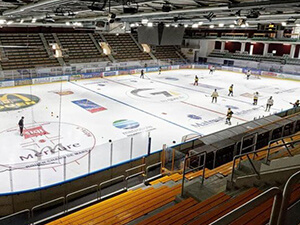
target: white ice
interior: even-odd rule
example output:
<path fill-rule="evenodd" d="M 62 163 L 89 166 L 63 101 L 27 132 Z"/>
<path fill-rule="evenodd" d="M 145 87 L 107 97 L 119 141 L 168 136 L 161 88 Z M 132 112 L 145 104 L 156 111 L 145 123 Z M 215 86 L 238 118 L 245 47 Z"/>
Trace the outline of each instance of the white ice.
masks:
<path fill-rule="evenodd" d="M 225 123 L 227 108 L 231 107 L 234 113 L 232 120 L 232 126 L 290 108 L 292 103 L 300 98 L 299 82 L 295 81 L 262 77 L 258 79 L 251 76 L 249 81 L 243 74 L 216 70 L 213 75 L 209 75 L 207 70 L 178 70 L 174 71 L 163 71 L 161 75 L 157 73 L 146 73 L 145 80 L 136 75 L 121 76 L 77 81 L 8 88 L 0 89 L 0 95 L 11 93 L 31 94 L 37 96 L 41 99 L 39 103 L 31 107 L 15 111 L 1 112 L 0 135 L 1 148 L 0 171 L 0 193 L 26 190 L 54 184 L 120 163 L 147 154 L 149 134 L 151 138 L 151 153 L 160 150 L 164 144 L 171 145 L 175 142 L 180 143 L 183 136 L 190 134 L 206 135 L 228 127 Z M 42 126 L 49 134 L 26 138 L 19 135 L 17 124 L 21 116 L 25 117 L 25 129 Z M 86 99 L 107 109 L 92 113 L 80 107 L 71 101 Z M 45 151 L 41 156 L 35 155 L 50 146 L 54 146 L 59 143 L 70 148 L 60 151 Z M 136 124 L 133 128 L 126 129 L 118 128 L 113 125 L 119 120 L 131 120 L 130 124 Z M 265 112 L 266 100 L 273 95 L 274 104 L 270 112 Z M 211 103 L 211 94 L 216 88 L 220 96 L 217 103 Z M 258 106 L 253 105 L 253 94 L 257 90 L 259 93 Z M 74 92 L 72 94 L 63 96 L 53 93 L 61 90 Z M 228 97 L 228 87 L 234 84 L 234 97 Z M 195 74 L 199 77 L 199 86 L 193 86 Z M 48 160 L 38 167 L 35 163 L 39 160 Z M 110 139 L 114 145 L 111 151 Z"/>

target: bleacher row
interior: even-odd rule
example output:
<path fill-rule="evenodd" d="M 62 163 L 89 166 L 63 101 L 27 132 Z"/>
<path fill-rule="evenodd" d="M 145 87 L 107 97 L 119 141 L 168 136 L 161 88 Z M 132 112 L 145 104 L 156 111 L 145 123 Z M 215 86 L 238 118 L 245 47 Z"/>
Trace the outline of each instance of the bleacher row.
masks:
<path fill-rule="evenodd" d="M 262 62 L 260 61 L 265 61 L 283 64 L 298 65 L 300 65 L 300 59 L 290 58 L 284 55 L 285 56 L 271 56 L 255 55 L 251 55 L 243 53 L 237 53 L 239 52 L 234 53 L 230 53 L 227 51 L 226 50 L 221 52 L 220 50 L 213 50 L 209 55 L 209 57 L 226 58 L 236 59 L 253 61 L 257 61 Z"/>
<path fill-rule="evenodd" d="M 91 62 L 95 60 L 100 61 L 109 61 L 109 59 L 101 50 L 101 46 L 95 46 L 99 43 L 104 41 L 98 33 L 94 33 L 91 35 L 87 33 L 58 33 L 56 34 L 47 33 L 43 34 L 0 34 L 1 64 L 3 70 L 10 70 L 27 69 L 39 67 L 54 67 L 61 66 L 58 60 L 52 56 L 50 44 L 58 42 L 58 43 L 63 51 L 64 57 L 63 59 L 66 63 Z M 148 53 L 144 53 L 136 43 L 130 34 L 122 34 L 118 35 L 112 34 L 104 34 L 105 39 L 112 49 L 113 56 L 118 62 L 129 61 L 151 60 L 152 58 Z M 174 46 L 156 46 L 156 52 L 152 53 L 159 59 L 180 59 L 183 57 Z M 47 42 L 43 44 L 43 36 Z M 137 35 L 133 36 L 137 41 Z"/>
<path fill-rule="evenodd" d="M 223 192 L 214 195 L 203 201 L 199 202 L 189 197 L 179 202 L 175 201 L 175 197 L 180 193 L 182 175 L 178 173 L 171 174 L 150 182 L 151 186 L 132 190 L 69 215 L 49 223 L 47 225 L 78 224 L 124 224 L 155 225 L 153 224 L 166 225 L 173 224 L 206 225 L 211 223 L 254 198 L 264 191 L 255 187 L 240 191 L 235 194 Z M 273 203 L 273 199 L 269 199 L 262 204 L 252 209 L 247 213 L 235 220 L 231 225 L 266 225 L 269 221 Z M 212 170 L 207 170 L 206 179 L 218 173 L 224 176 L 229 175 L 232 168 L 232 161 Z M 293 186 L 293 191 L 289 202 L 290 206 L 300 199 L 300 184 Z M 272 150 L 270 153 L 273 159 L 288 156 L 281 146 Z M 202 175 L 201 172 L 194 172 L 186 175 L 186 179 L 193 179 Z M 266 156 L 266 152 L 260 152 L 256 154 L 256 160 L 263 160 Z M 287 142 L 300 139 L 300 132 L 292 138 L 288 138 L 283 141 Z M 300 146 L 297 146 L 291 151 L 295 154 L 300 153 Z M 272 144 L 275 146 L 282 144 L 282 141 Z M 158 209 L 164 206 L 161 210 Z"/>

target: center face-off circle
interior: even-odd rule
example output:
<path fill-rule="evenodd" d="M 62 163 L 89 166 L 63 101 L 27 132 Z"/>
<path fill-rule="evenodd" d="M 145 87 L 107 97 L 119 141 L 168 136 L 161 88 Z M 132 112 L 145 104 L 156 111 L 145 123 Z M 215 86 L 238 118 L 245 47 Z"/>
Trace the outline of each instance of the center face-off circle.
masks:
<path fill-rule="evenodd" d="M 1 171 L 10 167 L 13 169 L 36 169 L 39 162 L 40 164 L 40 168 L 47 168 L 61 165 L 63 158 L 66 157 L 67 163 L 73 162 L 83 157 L 89 153 L 87 152 L 94 148 L 96 141 L 95 137 L 90 131 L 83 127 L 67 123 L 48 122 L 44 123 L 36 123 L 25 126 L 23 133 L 20 137 L 18 128 L 13 128 L 0 132 L 0 142 L 2 146 L 7 146 L 0 149 L 1 158 L 0 159 L 0 171 Z M 61 136 L 58 135 L 59 127 Z"/>

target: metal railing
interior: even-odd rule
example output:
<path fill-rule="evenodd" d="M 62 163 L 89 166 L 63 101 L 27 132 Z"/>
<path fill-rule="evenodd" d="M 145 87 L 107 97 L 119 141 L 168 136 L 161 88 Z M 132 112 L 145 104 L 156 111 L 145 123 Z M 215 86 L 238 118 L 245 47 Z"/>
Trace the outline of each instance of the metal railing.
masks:
<path fill-rule="evenodd" d="M 290 197 L 291 199 L 291 194 L 293 190 L 294 185 L 300 182 L 300 171 L 298 171 L 298 172 L 292 175 L 287 181 L 283 191 L 283 195 L 281 207 L 279 212 L 278 221 L 277 225 L 281 225 L 285 224 L 286 217 L 287 211 L 289 205 Z"/>
<path fill-rule="evenodd" d="M 158 163 L 153 164 L 147 167 L 146 168 L 146 173 L 145 182 L 150 181 L 148 180 L 153 179 L 161 175 L 162 171 L 162 162 L 158 162 Z M 158 167 L 159 165 L 159 172 L 160 170 L 159 174 L 152 177 L 150 177 L 148 176 L 150 169 L 155 168 L 153 167 Z"/>
<path fill-rule="evenodd" d="M 48 208 L 49 206 L 50 205 L 56 205 L 53 203 L 58 203 L 58 202 L 62 203 L 63 210 L 60 211 L 60 212 L 50 216 L 51 217 L 46 217 L 42 219 L 51 218 L 55 216 L 64 214 L 66 211 L 66 198 L 64 197 L 60 197 L 55 199 L 54 199 L 50 201 L 37 205 L 33 207 L 32 206 L 31 213 L 31 218 L 33 221 L 35 209 L 36 210 L 40 208 L 44 208 L 42 207 Z M 48 206 L 48 207 L 44 207 L 47 206 Z"/>
<path fill-rule="evenodd" d="M 97 197 L 91 201 L 87 202 L 83 203 L 85 204 L 80 204 L 80 206 L 82 206 L 98 200 L 99 198 L 99 192 L 98 187 L 100 187 L 96 184 L 94 185 L 93 185 L 89 187 L 73 192 L 67 195 L 66 194 L 65 200 L 66 198 L 66 206 L 65 210 L 68 211 L 69 209 L 69 198 L 75 195 L 75 196 L 80 193 L 86 192 L 86 191 L 95 189 L 96 191 L 96 195 Z"/>
<path fill-rule="evenodd" d="M 136 170 L 140 168 L 142 169 L 142 171 L 127 176 L 123 175 L 110 179 L 99 184 L 95 184 L 90 186 L 68 194 L 65 197 L 63 196 L 46 202 L 35 206 L 30 209 L 26 209 L 4 217 L 0 218 L 0 224 L 10 224 L 5 221 L 13 219 L 22 214 L 28 213 L 27 214 L 26 224 L 34 224 L 38 222 L 44 221 L 59 215 L 62 215 L 77 208 L 108 197 L 127 190 L 128 188 L 128 181 L 134 177 L 141 175 L 143 175 L 143 182 L 145 182 L 145 179 L 148 175 L 149 169 L 158 165 L 161 165 L 161 162 L 159 162 L 149 166 L 145 169 L 146 164 L 142 164 L 130 169 L 126 170 L 126 174 L 132 171 Z M 95 193 L 96 197 L 87 202 L 85 202 L 74 207 L 69 207 L 70 199 L 71 197 L 76 195 L 80 193 L 87 193 L 85 192 L 91 193 L 89 192 Z M 48 209 L 52 204 L 52 206 L 59 205 L 63 208 L 59 212 L 54 214 L 50 216 L 46 216 L 36 219 L 36 214 L 35 212 L 42 208 Z M 115 191 L 106 195 L 103 195 L 103 190 L 107 184 L 114 183 L 121 183 L 121 186 Z M 82 197 L 82 195 L 79 195 L 78 198 Z M 94 189 L 94 192 L 90 191 Z"/>
<path fill-rule="evenodd" d="M 221 217 L 209 225 L 222 225 L 229 224 L 242 216 L 256 207 L 264 203 L 268 200 L 274 197 L 274 201 L 272 209 L 271 217 L 269 223 L 269 225 L 275 225 L 277 224 L 278 216 L 278 212 L 279 212 L 282 199 L 282 194 L 281 190 L 277 187 L 273 187 L 254 198 L 244 204 Z"/>
<path fill-rule="evenodd" d="M 273 149 L 279 148 L 282 147 L 287 147 L 287 145 L 294 146 L 294 144 L 299 143 L 300 141 L 300 140 L 296 140 L 291 142 L 278 145 L 255 151 L 242 154 L 234 156 L 233 161 L 233 163 L 231 177 L 230 181 L 233 182 L 234 178 L 236 164 L 236 160 L 239 159 L 240 163 L 242 161 L 244 156 L 246 156 L 249 161 L 249 162 L 251 166 L 254 171 L 258 176 L 259 178 L 260 174 L 259 171 L 257 171 L 256 167 L 255 167 L 251 158 L 250 157 L 251 154 L 256 154 L 259 152 L 267 151 L 267 155 L 270 155 L 270 151 Z"/>
<path fill-rule="evenodd" d="M 298 171 L 289 178 L 286 183 L 284 187 L 283 191 L 277 187 L 273 187 L 242 205 L 216 220 L 210 225 L 222 225 L 229 224 L 265 202 L 274 197 L 274 201 L 272 206 L 272 210 L 270 214 L 270 219 L 268 223 L 270 225 L 285 225 L 286 221 L 287 211 L 289 206 L 289 202 L 295 185 L 300 182 L 300 171 Z"/>
<path fill-rule="evenodd" d="M 29 209 L 25 209 L 25 210 L 20 211 L 4 217 L 0 218 L 0 223 L 1 225 L 5 225 L 10 224 L 6 221 L 10 221 L 16 217 L 21 215 L 22 214 L 26 214 L 27 220 L 25 221 L 27 225 L 28 223 L 29 225 L 31 216 L 30 211 Z"/>
<path fill-rule="evenodd" d="M 292 142 L 294 141 L 293 138 L 294 137 L 300 135 L 298 134 L 294 134 L 287 136 L 276 139 L 269 141 L 268 146 L 268 148 L 271 148 L 272 147 L 271 145 L 276 142 L 278 143 L 280 140 L 283 144 L 283 145 L 290 156 L 293 156 L 288 147 L 288 145 L 292 145 L 290 146 L 294 148 L 294 144 L 296 143 L 287 142 L 286 143 L 285 139 L 290 138 Z M 270 152 L 269 150 L 267 153 L 265 164 L 269 162 Z M 274 147 L 276 146 L 273 146 L 273 148 Z M 297 144 L 297 141 L 296 142 Z"/>
<path fill-rule="evenodd" d="M 99 199 L 101 199 L 103 197 L 107 197 L 109 196 L 120 192 L 126 190 L 125 176 L 123 175 L 116 177 L 106 181 L 99 184 L 99 189 L 98 187 L 99 193 Z M 105 187 L 105 185 L 114 181 L 118 181 L 116 180 L 122 180 L 123 186 L 124 187 L 114 192 L 104 196 L 102 196 L 102 190 L 104 185 Z"/>
<path fill-rule="evenodd" d="M 196 170 L 202 169 L 202 179 L 201 183 L 203 184 L 205 179 L 205 172 L 206 162 L 207 152 L 206 151 L 192 155 L 187 156 L 184 160 L 183 172 L 182 175 L 183 175 L 182 182 L 181 196 L 183 197 L 184 195 L 184 191 L 185 175 L 188 173 L 192 172 Z M 192 168 L 192 169 L 187 170 L 187 167 L 190 167 L 190 159 L 197 157 L 198 157 L 198 164 L 197 166 Z M 203 158 L 203 162 L 201 165 L 202 156 Z"/>

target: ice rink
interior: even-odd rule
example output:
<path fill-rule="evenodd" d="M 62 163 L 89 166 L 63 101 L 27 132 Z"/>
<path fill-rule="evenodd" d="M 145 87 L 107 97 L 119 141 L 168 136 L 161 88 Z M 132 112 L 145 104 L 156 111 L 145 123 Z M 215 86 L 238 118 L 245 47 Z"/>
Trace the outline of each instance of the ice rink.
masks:
<path fill-rule="evenodd" d="M 171 145 L 175 142 L 180 143 L 183 136 L 191 134 L 204 135 L 229 127 L 225 123 L 226 113 L 229 106 L 234 113 L 231 126 L 238 124 L 290 108 L 295 101 L 300 98 L 299 82 L 295 81 L 262 77 L 258 79 L 252 75 L 248 81 L 244 74 L 222 71 L 217 71 L 212 75 L 206 70 L 175 70 L 163 71 L 161 75 L 157 73 L 146 73 L 145 79 L 141 79 L 138 75 L 121 76 L 26 86 L 0 89 L 0 112 L 1 116 L 0 131 L 1 154 L 0 163 L 0 193 L 26 190 L 51 185 L 142 156 L 148 154 L 149 138 L 151 136 L 151 153 L 160 150 L 164 144 Z M 24 135 L 20 136 L 17 124 L 21 116 L 25 116 L 25 126 Z M 266 100 L 272 95 L 275 103 L 269 112 L 265 112 Z M 218 103 L 211 103 L 211 95 L 215 88 L 219 94 Z M 259 94 L 258 105 L 253 105 L 253 94 L 256 90 Z M 233 83 L 233 97 L 228 96 L 228 88 Z M 199 76 L 199 86 L 193 85 L 195 75 Z"/>

